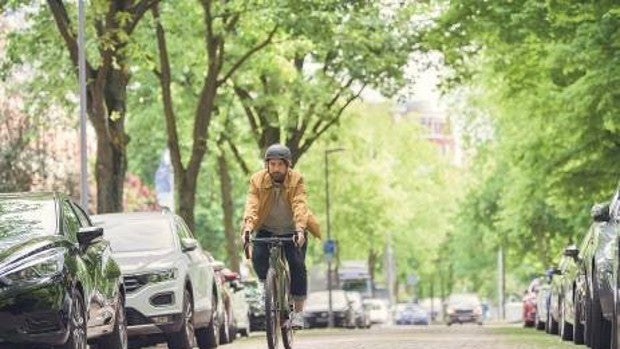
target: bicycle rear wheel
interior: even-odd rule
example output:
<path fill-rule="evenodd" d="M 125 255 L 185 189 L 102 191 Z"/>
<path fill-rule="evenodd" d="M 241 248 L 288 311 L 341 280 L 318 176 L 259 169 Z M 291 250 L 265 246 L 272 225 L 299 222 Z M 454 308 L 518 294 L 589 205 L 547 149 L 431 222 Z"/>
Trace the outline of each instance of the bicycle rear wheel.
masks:
<path fill-rule="evenodd" d="M 266 278 L 264 290 L 265 294 L 265 320 L 266 334 L 268 346 L 269 349 L 277 349 L 279 340 L 280 330 L 280 314 L 277 296 L 277 280 L 274 268 L 269 268 Z"/>

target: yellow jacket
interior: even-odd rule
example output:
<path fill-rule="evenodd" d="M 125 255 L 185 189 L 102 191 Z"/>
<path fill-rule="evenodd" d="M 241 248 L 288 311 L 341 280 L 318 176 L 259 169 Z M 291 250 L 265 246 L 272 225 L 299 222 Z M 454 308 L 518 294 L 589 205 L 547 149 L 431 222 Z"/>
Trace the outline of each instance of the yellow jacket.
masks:
<path fill-rule="evenodd" d="M 248 192 L 243 219 L 245 228 L 251 230 L 255 230 L 260 228 L 271 208 L 272 202 L 272 194 L 273 182 L 267 170 L 264 169 L 253 174 L 250 179 Z M 312 212 L 308 209 L 306 192 L 302 174 L 298 170 L 289 169 L 283 184 L 284 193 L 292 209 L 295 225 L 297 230 L 307 230 L 314 236 L 319 239 L 321 238 L 320 227 L 316 218 Z"/>

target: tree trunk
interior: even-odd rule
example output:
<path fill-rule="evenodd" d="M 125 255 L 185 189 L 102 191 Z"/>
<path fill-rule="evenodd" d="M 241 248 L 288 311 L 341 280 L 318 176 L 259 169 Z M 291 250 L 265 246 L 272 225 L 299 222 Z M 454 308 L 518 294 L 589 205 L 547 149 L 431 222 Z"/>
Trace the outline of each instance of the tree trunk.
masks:
<path fill-rule="evenodd" d="M 224 231 L 226 239 L 226 247 L 228 258 L 228 264 L 232 270 L 239 272 L 240 259 L 238 254 L 239 249 L 237 245 L 237 234 L 235 234 L 233 213 L 234 211 L 232 193 L 232 183 L 227 160 L 223 151 L 218 156 L 218 168 L 220 180 L 221 194 L 221 202 L 223 214 Z"/>
<path fill-rule="evenodd" d="M 93 98 L 96 104 L 95 108 L 90 109 L 89 113 L 90 119 L 95 128 L 97 136 L 97 154 L 95 174 L 97 182 L 97 213 L 104 213 L 119 212 L 123 211 L 123 203 L 124 181 L 127 168 L 126 148 L 130 138 L 125 134 L 126 89 L 130 76 L 122 70 L 111 68 L 108 72 L 102 91 L 96 91 L 97 86 L 92 84 L 90 86 L 93 91 L 91 93 L 103 96 L 103 100 L 97 97 Z"/>
<path fill-rule="evenodd" d="M 375 268 L 378 261 L 378 255 L 376 251 L 372 248 L 371 247 L 368 253 L 368 268 L 372 285 L 375 285 Z M 372 291 L 373 291 L 374 294 L 374 288 Z"/>
<path fill-rule="evenodd" d="M 123 200 L 124 180 L 127 166 L 126 147 L 126 143 L 114 144 L 105 137 L 99 136 L 97 142 L 97 154 L 95 176 L 97 180 L 97 213 L 121 212 L 123 209 Z"/>
<path fill-rule="evenodd" d="M 189 175 L 187 170 L 182 172 L 184 173 L 180 177 L 179 187 L 178 188 L 179 214 L 185 221 L 191 231 L 197 234 L 194 215 L 194 210 L 196 198 L 197 175 Z"/>
<path fill-rule="evenodd" d="M 129 37 L 146 11 L 158 2 L 158 0 L 141 0 L 137 1 L 120 0 L 107 2 L 107 12 L 94 22 L 94 29 L 98 39 L 106 38 L 107 45 L 100 45 L 96 66 L 86 57 L 87 85 L 87 108 L 89 119 L 97 133 L 97 156 L 95 174 L 97 185 L 97 213 L 118 212 L 123 211 L 123 202 L 124 180 L 127 168 L 126 148 L 129 138 L 126 134 L 124 124 L 126 112 L 127 88 L 130 76 L 125 50 Z M 47 2 L 59 32 L 69 53 L 69 57 L 77 75 L 78 69 L 78 52 L 77 31 L 63 1 L 49 0 Z M 124 21 L 120 21 L 120 13 L 129 17 L 123 15 Z"/>

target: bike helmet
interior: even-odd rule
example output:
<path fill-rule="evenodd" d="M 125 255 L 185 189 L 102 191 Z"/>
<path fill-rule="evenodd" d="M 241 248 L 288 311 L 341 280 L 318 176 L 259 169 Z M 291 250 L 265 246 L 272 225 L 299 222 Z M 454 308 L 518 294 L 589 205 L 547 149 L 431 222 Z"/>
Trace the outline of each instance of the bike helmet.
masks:
<path fill-rule="evenodd" d="M 292 157 L 291 152 L 289 148 L 281 144 L 273 144 L 267 148 L 266 153 L 265 151 L 264 161 L 267 161 L 271 159 L 279 159 L 287 161 L 288 165 L 291 166 L 292 162 Z"/>

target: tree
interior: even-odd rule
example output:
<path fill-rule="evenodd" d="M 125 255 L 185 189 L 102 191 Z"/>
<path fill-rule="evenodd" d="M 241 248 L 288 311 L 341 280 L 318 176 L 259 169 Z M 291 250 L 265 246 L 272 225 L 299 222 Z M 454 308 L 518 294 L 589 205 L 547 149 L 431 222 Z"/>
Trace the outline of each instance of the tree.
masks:
<path fill-rule="evenodd" d="M 186 21 L 191 15 L 205 26 L 200 36 L 203 40 L 205 52 L 199 64 L 193 62 L 192 67 L 204 71 L 204 78 L 195 85 L 189 78 L 188 74 L 193 78 L 202 74 L 191 71 L 186 73 L 188 92 L 195 98 L 191 149 L 187 165 L 183 164 L 177 123 L 178 119 L 174 104 L 172 64 L 176 62 L 181 68 L 183 63 L 182 58 L 188 47 L 178 48 L 181 51 L 171 52 L 168 46 L 165 27 L 166 20 L 161 16 L 159 6 L 155 6 L 152 11 L 155 22 L 159 67 L 155 71 L 160 83 L 168 140 L 168 145 L 175 174 L 175 181 L 178 185 L 179 213 L 193 230 L 195 226 L 194 211 L 196 196 L 197 181 L 203 159 L 208 149 L 209 130 L 213 118 L 217 111 L 216 99 L 223 86 L 254 54 L 270 44 L 278 28 L 278 24 L 265 16 L 260 28 L 255 26 L 256 32 L 254 36 L 248 35 L 240 39 L 245 46 L 235 47 L 236 31 L 244 29 L 244 21 L 251 17 L 248 11 L 253 7 L 261 4 L 250 2 L 242 2 L 214 3 L 210 1 L 201 1 L 202 15 L 193 8 L 187 8 L 183 18 L 171 18 L 170 21 Z M 188 29 L 176 27 L 177 32 L 170 30 L 168 34 L 184 36 L 180 29 Z M 197 50 L 193 55 L 199 55 Z"/>
<path fill-rule="evenodd" d="M 544 269 L 570 239 L 576 241 L 587 229 L 589 207 L 595 201 L 604 199 L 616 183 L 618 175 L 612 164 L 618 161 L 618 121 L 613 116 L 620 111 L 617 55 L 619 51 L 617 42 L 620 7 L 612 1 L 585 3 L 577 1 L 540 3 L 525 0 L 513 2 L 492 2 L 464 1 L 446 4 L 441 13 L 422 37 L 428 48 L 441 51 L 448 67 L 453 68 L 447 87 L 467 87 L 480 92 L 475 102 L 488 115 L 493 131 L 493 138 L 477 146 L 479 167 L 472 169 L 481 178 L 500 178 L 494 189 L 498 196 L 484 196 L 491 188 L 487 182 L 475 185 L 460 209 L 464 234 L 477 234 L 476 211 L 466 206 L 481 202 L 492 203 L 497 210 L 483 221 L 495 235 L 504 237 L 509 248 L 508 263 L 515 267 L 521 278 L 531 277 L 531 269 Z M 483 146 L 494 153 L 492 157 L 480 158 Z M 521 246 L 536 246 L 532 250 Z"/>
<path fill-rule="evenodd" d="M 94 44 L 89 44 L 86 66 L 87 82 L 87 111 L 89 119 L 97 134 L 97 152 L 95 170 L 95 175 L 97 182 L 97 211 L 101 213 L 122 211 L 123 189 L 127 164 L 126 144 L 130 141 L 124 127 L 127 99 L 127 86 L 131 78 L 130 65 L 130 37 L 148 9 L 158 2 L 157 0 L 124 0 L 120 1 L 98 0 L 90 3 L 88 14 L 88 34 L 93 35 L 96 39 Z M 74 15 L 75 7 L 60 0 L 47 0 L 47 7 L 41 6 L 32 7 L 28 1 L 14 1 L 11 5 L 15 8 L 19 8 L 30 17 L 29 25 L 21 31 L 17 31 L 10 39 L 9 54 L 9 62 L 16 65 L 28 63 L 36 65 L 36 76 L 30 81 L 36 98 L 42 98 L 41 94 L 55 97 L 67 104 L 66 96 L 69 91 L 75 92 L 75 80 L 71 83 L 68 77 L 73 73 L 77 78 L 78 58 L 77 27 L 72 18 L 78 18 Z M 55 27 L 56 31 L 50 31 L 50 27 Z"/>
<path fill-rule="evenodd" d="M 340 1 L 321 1 L 317 2 L 301 2 L 291 5 L 292 16 L 282 24 L 288 40 L 283 43 L 271 46 L 265 50 L 254 60 L 255 64 L 242 68 L 243 72 L 234 79 L 234 91 L 243 107 L 258 149 L 264 151 L 270 144 L 282 142 L 292 150 L 294 164 L 330 128 L 338 124 L 345 111 L 360 95 L 367 86 L 383 91 L 389 97 L 403 86 L 403 68 L 415 46 L 413 33 L 415 28 L 412 24 L 414 5 L 396 5 L 392 7 L 377 3 L 344 3 Z"/>

